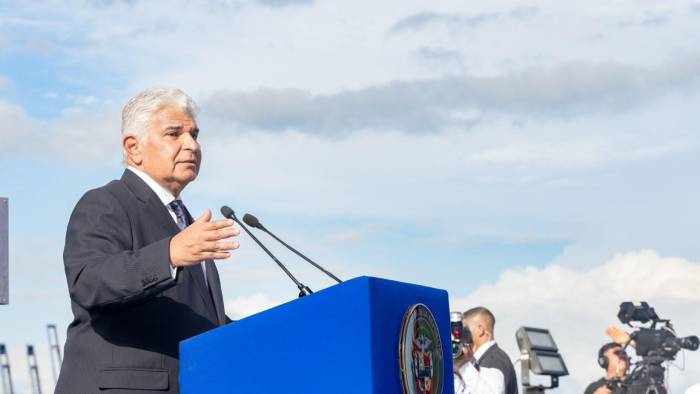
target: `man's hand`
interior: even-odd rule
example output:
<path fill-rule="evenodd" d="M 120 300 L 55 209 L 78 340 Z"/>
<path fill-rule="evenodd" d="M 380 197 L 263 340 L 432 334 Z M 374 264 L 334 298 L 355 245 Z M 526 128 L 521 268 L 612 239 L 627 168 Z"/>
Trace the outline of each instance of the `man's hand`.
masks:
<path fill-rule="evenodd" d="M 471 361 L 474 357 L 473 345 L 469 344 L 466 344 L 468 345 L 462 347 L 463 351 L 463 353 L 468 361 Z"/>
<path fill-rule="evenodd" d="M 195 264 L 205 260 L 216 259 L 224 259 L 230 257 L 229 251 L 239 248 L 239 242 L 217 242 L 224 239 L 239 235 L 239 230 L 233 227 L 234 221 L 230 219 L 210 221 L 212 216 L 211 212 L 208 208 L 202 215 L 191 224 L 171 239 L 169 252 L 172 266 L 187 266 Z"/>
<path fill-rule="evenodd" d="M 473 359 L 473 353 L 470 345 L 465 346 L 461 346 L 462 354 L 457 358 L 453 360 L 453 370 L 458 371 L 463 365 L 467 363 Z"/>
<path fill-rule="evenodd" d="M 615 327 L 608 327 L 606 330 L 606 335 L 611 338 L 613 342 L 623 345 L 630 341 L 630 335 L 622 329 Z"/>

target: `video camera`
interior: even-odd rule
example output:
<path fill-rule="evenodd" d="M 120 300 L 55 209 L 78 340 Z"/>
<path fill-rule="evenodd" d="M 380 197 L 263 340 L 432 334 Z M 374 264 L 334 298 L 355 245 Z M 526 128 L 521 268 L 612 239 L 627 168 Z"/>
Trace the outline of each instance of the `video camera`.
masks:
<path fill-rule="evenodd" d="M 462 347 L 466 345 L 471 345 L 473 342 L 470 330 L 462 324 L 462 312 L 451 312 L 450 317 L 452 342 L 452 356 L 454 360 L 463 354 Z"/>
<path fill-rule="evenodd" d="M 619 381 L 615 384 L 628 393 L 634 394 L 639 393 L 650 394 L 667 392 L 664 383 L 665 368 L 661 365 L 665 362 L 674 360 L 678 352 L 682 349 L 694 351 L 698 349 L 700 342 L 697 336 L 677 337 L 669 319 L 661 319 L 650 305 L 645 302 L 638 303 L 628 302 L 623 302 L 620 306 L 618 317 L 621 322 L 637 329 L 630 334 L 630 341 L 623 345 L 625 349 L 631 344 L 635 348 L 637 356 L 642 357 L 639 361 L 632 363 L 633 367 L 623 381 Z M 634 325 L 631 323 L 645 324 L 652 322 L 648 327 Z"/>
<path fill-rule="evenodd" d="M 651 308 L 645 301 L 638 304 L 630 302 L 623 302 L 620 306 L 618 317 L 622 323 L 627 324 L 633 327 L 631 323 L 635 322 L 644 324 L 652 321 L 651 327 L 647 328 L 640 328 L 635 332 L 631 334 L 631 339 L 635 341 L 637 355 L 641 357 L 655 357 L 660 358 L 664 361 L 675 359 L 675 355 L 680 349 L 697 350 L 700 343 L 697 336 L 676 337 L 675 332 L 669 319 L 660 319 L 653 308 Z M 661 325 L 661 327 L 657 329 L 657 325 Z"/>

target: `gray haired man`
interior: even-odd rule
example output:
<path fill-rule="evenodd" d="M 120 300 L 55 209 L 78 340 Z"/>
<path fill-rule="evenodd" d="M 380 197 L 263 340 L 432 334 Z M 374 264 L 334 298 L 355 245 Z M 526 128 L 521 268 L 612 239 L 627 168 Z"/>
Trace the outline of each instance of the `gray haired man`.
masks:
<path fill-rule="evenodd" d="M 213 260 L 227 258 L 239 244 L 226 239 L 239 234 L 231 220 L 213 220 L 210 209 L 194 220 L 187 210 L 181 198 L 182 191 L 198 174 L 201 162 L 201 149 L 197 139 L 199 132 L 195 118 L 198 109 L 192 99 L 178 89 L 157 88 L 145 91 L 132 98 L 122 110 L 122 144 L 126 169 L 120 179 L 85 193 L 76 206 L 68 224 L 64 254 L 64 264 L 74 319 L 68 329 L 65 356 L 56 390 L 58 394 L 123 393 L 178 393 L 178 346 L 180 341 L 226 323 L 219 275 Z"/>

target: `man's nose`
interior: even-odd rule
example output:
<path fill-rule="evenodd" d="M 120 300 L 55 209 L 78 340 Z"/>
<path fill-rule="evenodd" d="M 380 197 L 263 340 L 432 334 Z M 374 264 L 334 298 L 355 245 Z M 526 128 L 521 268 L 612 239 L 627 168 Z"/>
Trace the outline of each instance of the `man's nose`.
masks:
<path fill-rule="evenodd" d="M 196 139 L 190 134 L 188 133 L 183 133 L 184 135 L 183 147 L 184 149 L 188 149 L 194 151 L 198 151 L 200 148 L 200 146 Z"/>

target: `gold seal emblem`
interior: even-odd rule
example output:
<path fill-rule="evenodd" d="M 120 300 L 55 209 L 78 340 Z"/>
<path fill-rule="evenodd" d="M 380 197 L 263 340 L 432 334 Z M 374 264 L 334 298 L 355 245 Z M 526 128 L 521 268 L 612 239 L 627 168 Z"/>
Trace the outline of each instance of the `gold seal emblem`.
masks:
<path fill-rule="evenodd" d="M 413 304 L 405 313 L 402 324 L 399 347 L 399 357 L 403 394 L 441 394 L 443 388 L 444 362 L 440 337 L 438 328 L 432 313 L 428 307 L 423 304 Z"/>

